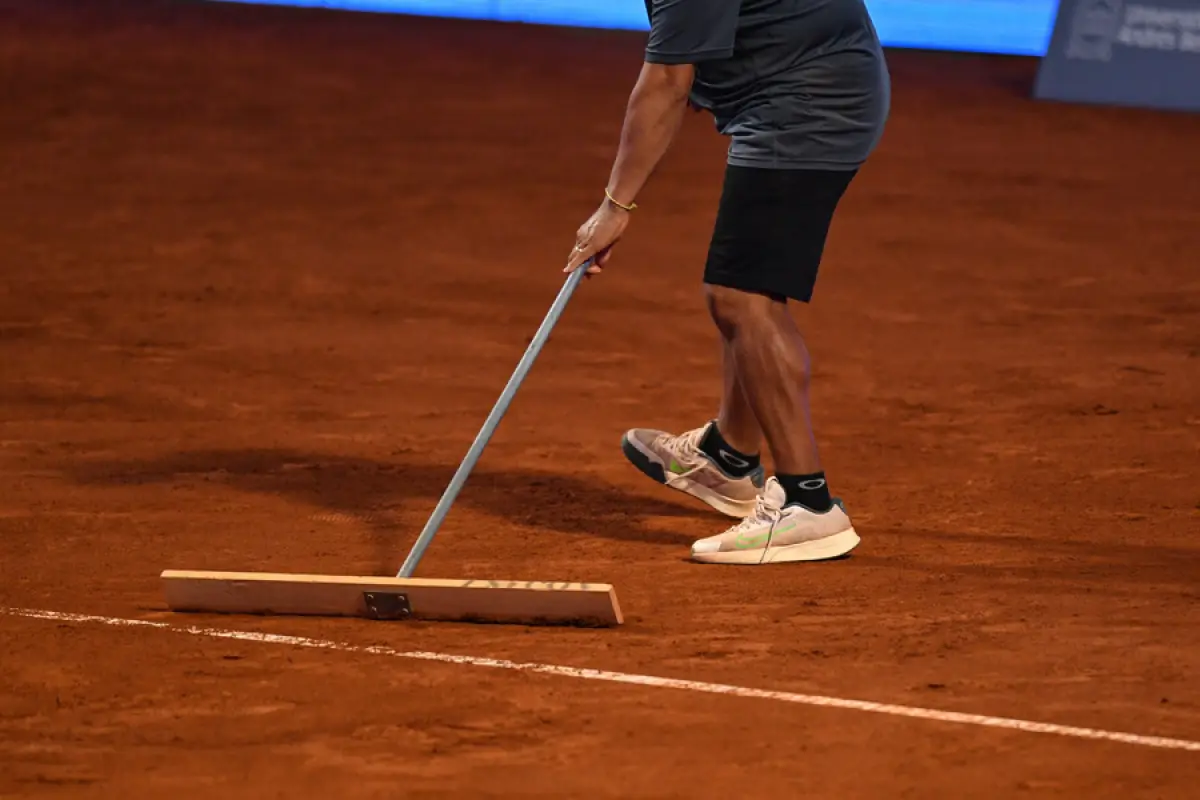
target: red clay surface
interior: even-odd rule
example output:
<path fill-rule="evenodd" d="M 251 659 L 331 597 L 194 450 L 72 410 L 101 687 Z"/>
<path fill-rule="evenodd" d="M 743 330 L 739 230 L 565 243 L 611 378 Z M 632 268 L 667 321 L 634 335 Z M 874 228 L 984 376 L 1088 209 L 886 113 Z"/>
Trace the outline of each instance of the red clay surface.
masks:
<path fill-rule="evenodd" d="M 717 346 L 698 286 L 725 150 L 707 117 L 690 118 L 607 274 L 583 285 L 419 572 L 422 576 L 605 581 L 616 584 L 629 624 L 612 631 L 326 620 L 177 617 L 164 613 L 157 575 L 164 567 L 393 574 L 557 291 L 574 232 L 600 197 L 640 51 L 640 36 L 224 6 L 0 2 L 0 605 L 152 619 L 733 683 L 1200 740 L 1200 167 L 1200 117 L 1036 104 L 1027 98 L 1035 61 L 894 52 L 895 112 L 884 146 L 846 198 L 813 308 L 798 311 L 816 358 L 816 416 L 829 472 L 865 539 L 851 559 L 832 564 L 756 569 L 705 568 L 686 561 L 687 545 L 726 521 L 646 481 L 622 460 L 618 438 L 628 426 L 691 427 L 715 412 Z M 1200 754 L 750 700 L 0 615 L 0 797 L 218 797 L 1195 797 Z"/>

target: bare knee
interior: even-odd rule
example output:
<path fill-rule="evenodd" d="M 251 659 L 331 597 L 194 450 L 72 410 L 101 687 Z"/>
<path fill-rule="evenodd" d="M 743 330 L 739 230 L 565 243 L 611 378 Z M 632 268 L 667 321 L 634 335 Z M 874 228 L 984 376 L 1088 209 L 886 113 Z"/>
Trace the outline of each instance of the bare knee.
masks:
<path fill-rule="evenodd" d="M 706 295 L 710 313 L 727 345 L 740 363 L 772 364 L 781 368 L 785 365 L 792 379 L 807 385 L 811 376 L 811 367 L 807 350 L 803 338 L 789 314 L 785 303 L 765 295 L 706 284 Z"/>
<path fill-rule="evenodd" d="M 783 304 L 765 295 L 710 284 L 706 284 L 705 289 L 708 308 L 711 316 L 725 340 L 730 341 L 750 328 L 770 325 L 775 314 L 784 308 Z"/>

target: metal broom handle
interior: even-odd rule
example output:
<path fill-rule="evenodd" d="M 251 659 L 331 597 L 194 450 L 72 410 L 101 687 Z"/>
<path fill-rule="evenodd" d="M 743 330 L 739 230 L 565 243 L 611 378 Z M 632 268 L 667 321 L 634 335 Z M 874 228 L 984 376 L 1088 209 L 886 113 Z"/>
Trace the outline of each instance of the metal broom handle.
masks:
<path fill-rule="evenodd" d="M 491 412 L 450 482 L 398 573 L 399 578 L 411 577 L 493 434 L 507 411 L 517 391 L 524 380 L 575 290 L 585 276 L 590 260 L 570 274 Z"/>

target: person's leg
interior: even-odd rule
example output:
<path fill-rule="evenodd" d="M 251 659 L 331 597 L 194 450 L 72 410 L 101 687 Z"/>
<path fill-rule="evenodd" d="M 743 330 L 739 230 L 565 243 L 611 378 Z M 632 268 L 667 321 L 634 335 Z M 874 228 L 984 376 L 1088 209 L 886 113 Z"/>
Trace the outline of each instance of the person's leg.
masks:
<path fill-rule="evenodd" d="M 710 309 L 728 349 L 747 402 L 764 435 L 776 467 L 776 474 L 768 480 L 752 514 L 721 534 L 694 542 L 691 557 L 700 562 L 732 564 L 762 564 L 792 561 L 816 561 L 837 558 L 855 549 L 860 539 L 843 507 L 830 497 L 813 432 L 808 394 L 810 374 L 807 348 L 784 302 L 762 294 L 711 284 L 706 287 Z"/>
<path fill-rule="evenodd" d="M 716 426 L 722 436 L 733 448 L 743 453 L 758 454 L 762 443 L 763 432 L 739 379 L 733 350 L 731 344 L 722 338 L 723 391 Z"/>
<path fill-rule="evenodd" d="M 677 434 L 651 428 L 634 428 L 625 433 L 622 440 L 622 450 L 627 459 L 644 474 L 657 482 L 695 497 L 728 516 L 742 518 L 752 513 L 766 478 L 759 456 L 761 433 L 743 393 L 739 387 L 731 356 L 726 347 L 723 362 L 725 386 L 719 418 L 700 427 Z"/>
<path fill-rule="evenodd" d="M 722 356 L 724 375 L 723 396 L 718 418 L 698 427 L 678 434 L 652 428 L 634 428 L 625 433 L 622 440 L 623 453 L 633 466 L 651 479 L 701 500 L 722 513 L 740 519 L 753 514 L 765 483 L 765 474 L 759 456 L 762 434 L 749 404 L 739 387 L 732 355 L 726 346 Z M 709 260 L 713 260 L 712 250 L 719 252 L 724 235 L 722 219 L 729 216 L 728 209 L 739 193 L 739 184 L 726 178 Z"/>
<path fill-rule="evenodd" d="M 760 449 L 762 438 L 762 431 L 738 379 L 733 352 L 728 343 L 722 341 L 723 388 L 721 403 L 717 418 L 708 425 L 696 446 L 699 452 L 710 460 L 727 475 L 738 479 L 761 469 Z"/>
<path fill-rule="evenodd" d="M 836 558 L 852 550 L 860 541 L 843 507 L 830 498 L 812 426 L 809 399 L 810 366 L 808 350 L 787 306 L 787 301 L 810 302 L 832 214 L 854 173 L 730 167 L 705 275 L 708 306 L 726 347 L 747 407 L 763 433 L 777 472 L 767 481 L 753 513 L 724 533 L 694 542 L 692 558 L 703 562 L 754 564 Z"/>
<path fill-rule="evenodd" d="M 759 454 L 763 433 L 738 378 L 732 345 L 722 340 L 723 393 L 718 418 L 701 427 L 678 435 L 659 430 L 639 428 L 627 431 L 622 442 L 623 451 L 630 462 L 652 479 L 702 500 L 723 513 L 740 518 L 752 513 L 766 477 Z"/>
<path fill-rule="evenodd" d="M 784 487 L 788 500 L 819 512 L 827 511 L 832 503 L 825 481 L 811 419 L 809 396 L 810 360 L 804 341 L 784 302 L 765 295 L 708 284 L 706 288 L 710 311 L 721 333 L 729 359 L 733 362 L 736 382 L 742 390 L 742 398 L 765 436 L 775 465 L 776 476 Z"/>

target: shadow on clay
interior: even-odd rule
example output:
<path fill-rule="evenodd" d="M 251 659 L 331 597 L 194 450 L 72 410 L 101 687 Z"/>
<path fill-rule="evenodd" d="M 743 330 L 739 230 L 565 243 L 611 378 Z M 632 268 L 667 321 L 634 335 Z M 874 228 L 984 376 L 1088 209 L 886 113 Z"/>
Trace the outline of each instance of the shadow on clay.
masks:
<path fill-rule="evenodd" d="M 426 515 L 431 513 L 458 466 L 384 461 L 275 449 L 189 451 L 150 461 L 100 463 L 73 472 L 79 482 L 94 485 L 130 485 L 164 483 L 199 477 L 247 492 L 282 496 L 332 514 L 345 515 L 371 528 L 377 538 L 395 538 L 398 526 L 389 512 L 419 510 Z M 466 507 L 487 513 L 505 522 L 573 534 L 675 546 L 689 545 L 694 537 L 653 530 L 643 524 L 648 517 L 712 517 L 706 509 L 640 496 L 602 482 L 537 471 L 492 469 L 476 467 L 456 500 L 455 507 Z"/>
<path fill-rule="evenodd" d="M 192 451 L 147 461 L 113 461 L 74 468 L 74 477 L 84 484 L 118 486 L 170 483 L 201 478 L 245 492 L 279 496 L 331 515 L 343 515 L 366 529 L 379 548 L 383 561 L 393 557 L 398 540 L 411 541 L 420 525 L 396 523 L 398 510 L 409 519 L 418 511 L 422 524 L 449 482 L 457 465 L 386 461 L 277 449 Z M 722 526 L 707 508 L 641 496 L 604 482 L 530 470 L 507 470 L 479 467 L 473 472 L 455 504 L 494 516 L 496 521 L 571 534 L 687 548 L 700 532 Z M 860 568 L 916 571 L 931 574 L 951 573 L 991 580 L 1032 579 L 1049 586 L 1067 579 L 1067 583 L 1105 583 L 1111 590 L 1120 584 L 1195 582 L 1199 574 L 1194 550 L 1151 545 L 1070 541 L 1040 536 L 1003 536 L 906 530 L 903 538 L 942 546 L 951 543 L 981 550 L 970 563 L 948 563 L 944 557 L 928 561 L 916 552 L 883 556 L 872 553 L 872 540 L 894 539 L 894 531 L 871 532 L 868 524 L 863 545 L 849 560 Z M 661 517 L 689 520 L 674 533 L 653 528 L 645 523 Z M 1029 554 L 1027 560 L 1000 557 L 1015 550 Z"/>

